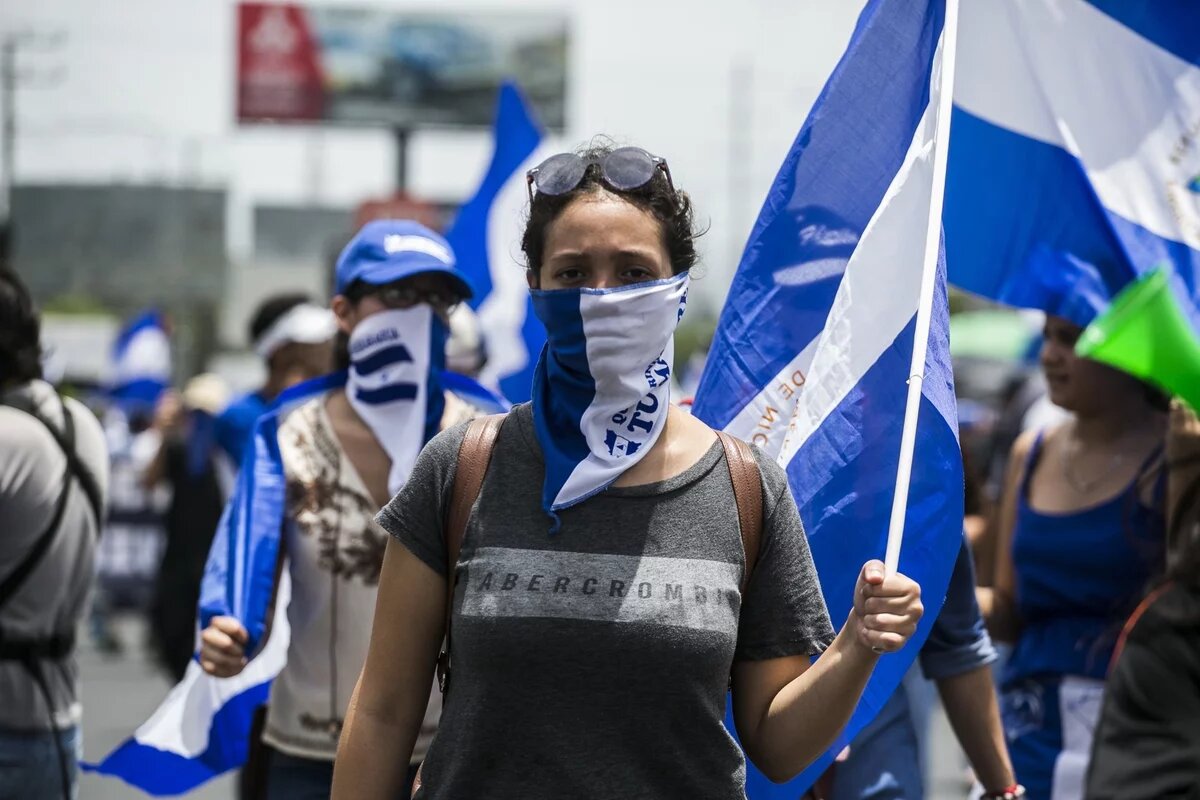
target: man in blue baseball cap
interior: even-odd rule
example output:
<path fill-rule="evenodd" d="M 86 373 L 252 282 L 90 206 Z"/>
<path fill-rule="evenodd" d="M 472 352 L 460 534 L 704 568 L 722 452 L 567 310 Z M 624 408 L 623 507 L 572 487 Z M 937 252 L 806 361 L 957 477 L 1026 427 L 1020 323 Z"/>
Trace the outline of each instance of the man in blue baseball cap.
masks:
<path fill-rule="evenodd" d="M 482 387 L 444 370 L 450 312 L 473 292 L 456 266 L 453 251 L 440 235 L 413 221 L 381 220 L 368 223 L 343 250 L 336 264 L 336 293 L 330 304 L 338 325 L 335 359 L 344 372 L 297 388 L 282 398 L 276 412 L 278 448 L 254 446 L 255 458 L 278 457 L 286 483 L 286 499 L 276 508 L 249 496 L 232 498 L 231 507 L 249 509 L 256 518 L 231 530 L 289 531 L 285 542 L 292 593 L 287 611 L 291 634 L 286 663 L 272 686 L 264 730 L 267 798 L 328 797 L 337 742 L 349 699 L 365 660 L 387 536 L 373 517 L 406 482 L 423 445 L 440 431 L 497 408 L 482 403 Z M 200 665 L 209 674 L 226 677 L 239 673 L 256 649 L 248 631 L 261 630 L 263 621 L 218 597 L 216 603 L 202 599 L 202 614 L 212 611 L 202 635 Z M 440 719 L 440 694 L 433 690 L 411 768 L 414 774 Z M 272 472 L 254 464 L 255 474 Z"/>
<path fill-rule="evenodd" d="M 406 220 L 377 220 L 366 224 L 341 253 L 336 266 L 336 292 L 342 296 L 356 283 L 379 287 L 388 286 L 419 276 L 426 277 L 426 285 L 439 284 L 442 289 L 461 300 L 471 298 L 473 291 L 465 276 L 457 270 L 454 254 L 444 238 L 417 222 Z"/>

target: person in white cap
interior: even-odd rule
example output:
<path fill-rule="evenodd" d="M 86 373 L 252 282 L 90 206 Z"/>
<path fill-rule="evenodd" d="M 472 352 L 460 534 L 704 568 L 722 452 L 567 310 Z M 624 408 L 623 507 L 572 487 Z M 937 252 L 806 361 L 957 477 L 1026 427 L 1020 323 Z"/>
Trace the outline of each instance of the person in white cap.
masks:
<path fill-rule="evenodd" d="M 262 387 L 235 400 L 217 417 L 215 434 L 217 442 L 232 461 L 235 468 L 241 464 L 245 444 L 249 441 L 255 421 L 269 408 L 273 400 L 284 390 L 294 385 L 326 373 L 331 369 L 331 342 L 337 329 L 336 321 L 330 311 L 315 304 L 304 293 L 289 293 L 269 297 L 259 305 L 250 324 L 249 333 L 254 350 L 267 366 L 267 378 Z"/>

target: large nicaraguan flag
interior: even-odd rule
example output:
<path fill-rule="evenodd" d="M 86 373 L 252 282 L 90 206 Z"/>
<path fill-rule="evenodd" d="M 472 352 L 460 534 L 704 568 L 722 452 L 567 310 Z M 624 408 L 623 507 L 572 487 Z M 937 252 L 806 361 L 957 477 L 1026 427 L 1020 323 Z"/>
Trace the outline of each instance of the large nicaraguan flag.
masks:
<path fill-rule="evenodd" d="M 534 315 L 520 259 L 522 210 L 527 202 L 525 173 L 546 155 L 542 146 L 545 136 L 517 85 L 507 82 L 500 88 L 494 127 L 494 148 L 491 162 L 474 196 L 461 207 L 445 236 L 455 253 L 460 270 L 467 275 L 476 292 L 470 303 L 479 316 L 489 359 L 480 376 L 481 382 L 495 386 L 513 403 L 530 400 L 534 369 L 545 340 L 545 329 Z"/>
<path fill-rule="evenodd" d="M 798 504 L 833 621 L 845 620 L 851 607 L 855 581 L 865 560 L 884 556 L 896 479 L 917 309 L 932 208 L 943 189 L 935 177 L 944 3 L 939 0 L 870 0 L 863 11 L 847 49 L 801 129 L 768 194 L 733 281 L 695 401 L 694 412 L 705 421 L 750 441 L 779 458 Z M 921 584 L 926 610 L 916 634 L 904 650 L 881 659 L 849 725 L 831 751 L 793 782 L 777 787 L 751 767 L 747 787 L 750 798 L 796 798 L 885 703 L 915 658 L 940 607 L 961 541 L 963 486 L 948 338 L 948 312 L 943 258 L 939 258 L 900 570 Z"/>
<path fill-rule="evenodd" d="M 1200 4 L 1183 0 L 1020 0 L 1018 2 L 964 2 L 944 219 L 950 282 L 1001 301 L 1029 258 L 1040 249 L 1062 252 L 1096 266 L 1112 294 L 1133 278 L 1167 262 L 1177 275 L 1176 293 L 1200 300 Z"/>

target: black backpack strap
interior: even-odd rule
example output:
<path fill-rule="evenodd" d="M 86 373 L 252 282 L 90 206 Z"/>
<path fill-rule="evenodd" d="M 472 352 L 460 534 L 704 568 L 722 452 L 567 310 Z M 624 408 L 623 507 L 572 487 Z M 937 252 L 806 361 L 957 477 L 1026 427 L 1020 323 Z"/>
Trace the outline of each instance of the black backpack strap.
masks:
<path fill-rule="evenodd" d="M 62 432 L 34 408 L 16 407 L 38 420 L 48 431 L 55 440 L 65 456 L 71 474 L 78 479 L 95 517 L 99 531 L 104 519 L 100 488 L 96 478 L 79 457 L 75 446 L 76 442 L 74 417 L 59 395 L 64 424 Z"/>
<path fill-rule="evenodd" d="M 34 408 L 9 401 L 3 401 L 4 404 L 22 411 L 37 419 L 51 434 L 63 452 L 66 462 L 62 483 L 51 520 L 24 559 L 0 584 L 0 608 L 4 607 L 11 598 L 22 586 L 39 564 L 57 537 L 70 493 L 73 476 L 78 478 L 96 517 L 97 531 L 102 521 L 100 494 L 96 481 L 80 460 L 75 450 L 75 426 L 73 416 L 59 397 L 63 415 L 63 428 L 61 432 Z"/>

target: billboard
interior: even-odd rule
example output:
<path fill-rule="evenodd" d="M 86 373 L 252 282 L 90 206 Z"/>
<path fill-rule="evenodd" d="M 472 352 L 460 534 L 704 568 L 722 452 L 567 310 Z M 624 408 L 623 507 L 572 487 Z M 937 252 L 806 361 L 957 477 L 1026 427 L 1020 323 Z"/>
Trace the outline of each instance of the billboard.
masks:
<path fill-rule="evenodd" d="M 492 123 L 496 91 L 504 78 L 515 79 L 535 108 L 543 124 L 557 130 L 564 126 L 568 38 L 566 17 L 550 13 L 415 13 L 393 10 L 251 2 L 238 5 L 237 118 L 242 123 L 274 121 L 319 122 L 400 127 L 446 126 L 486 126 Z"/>

